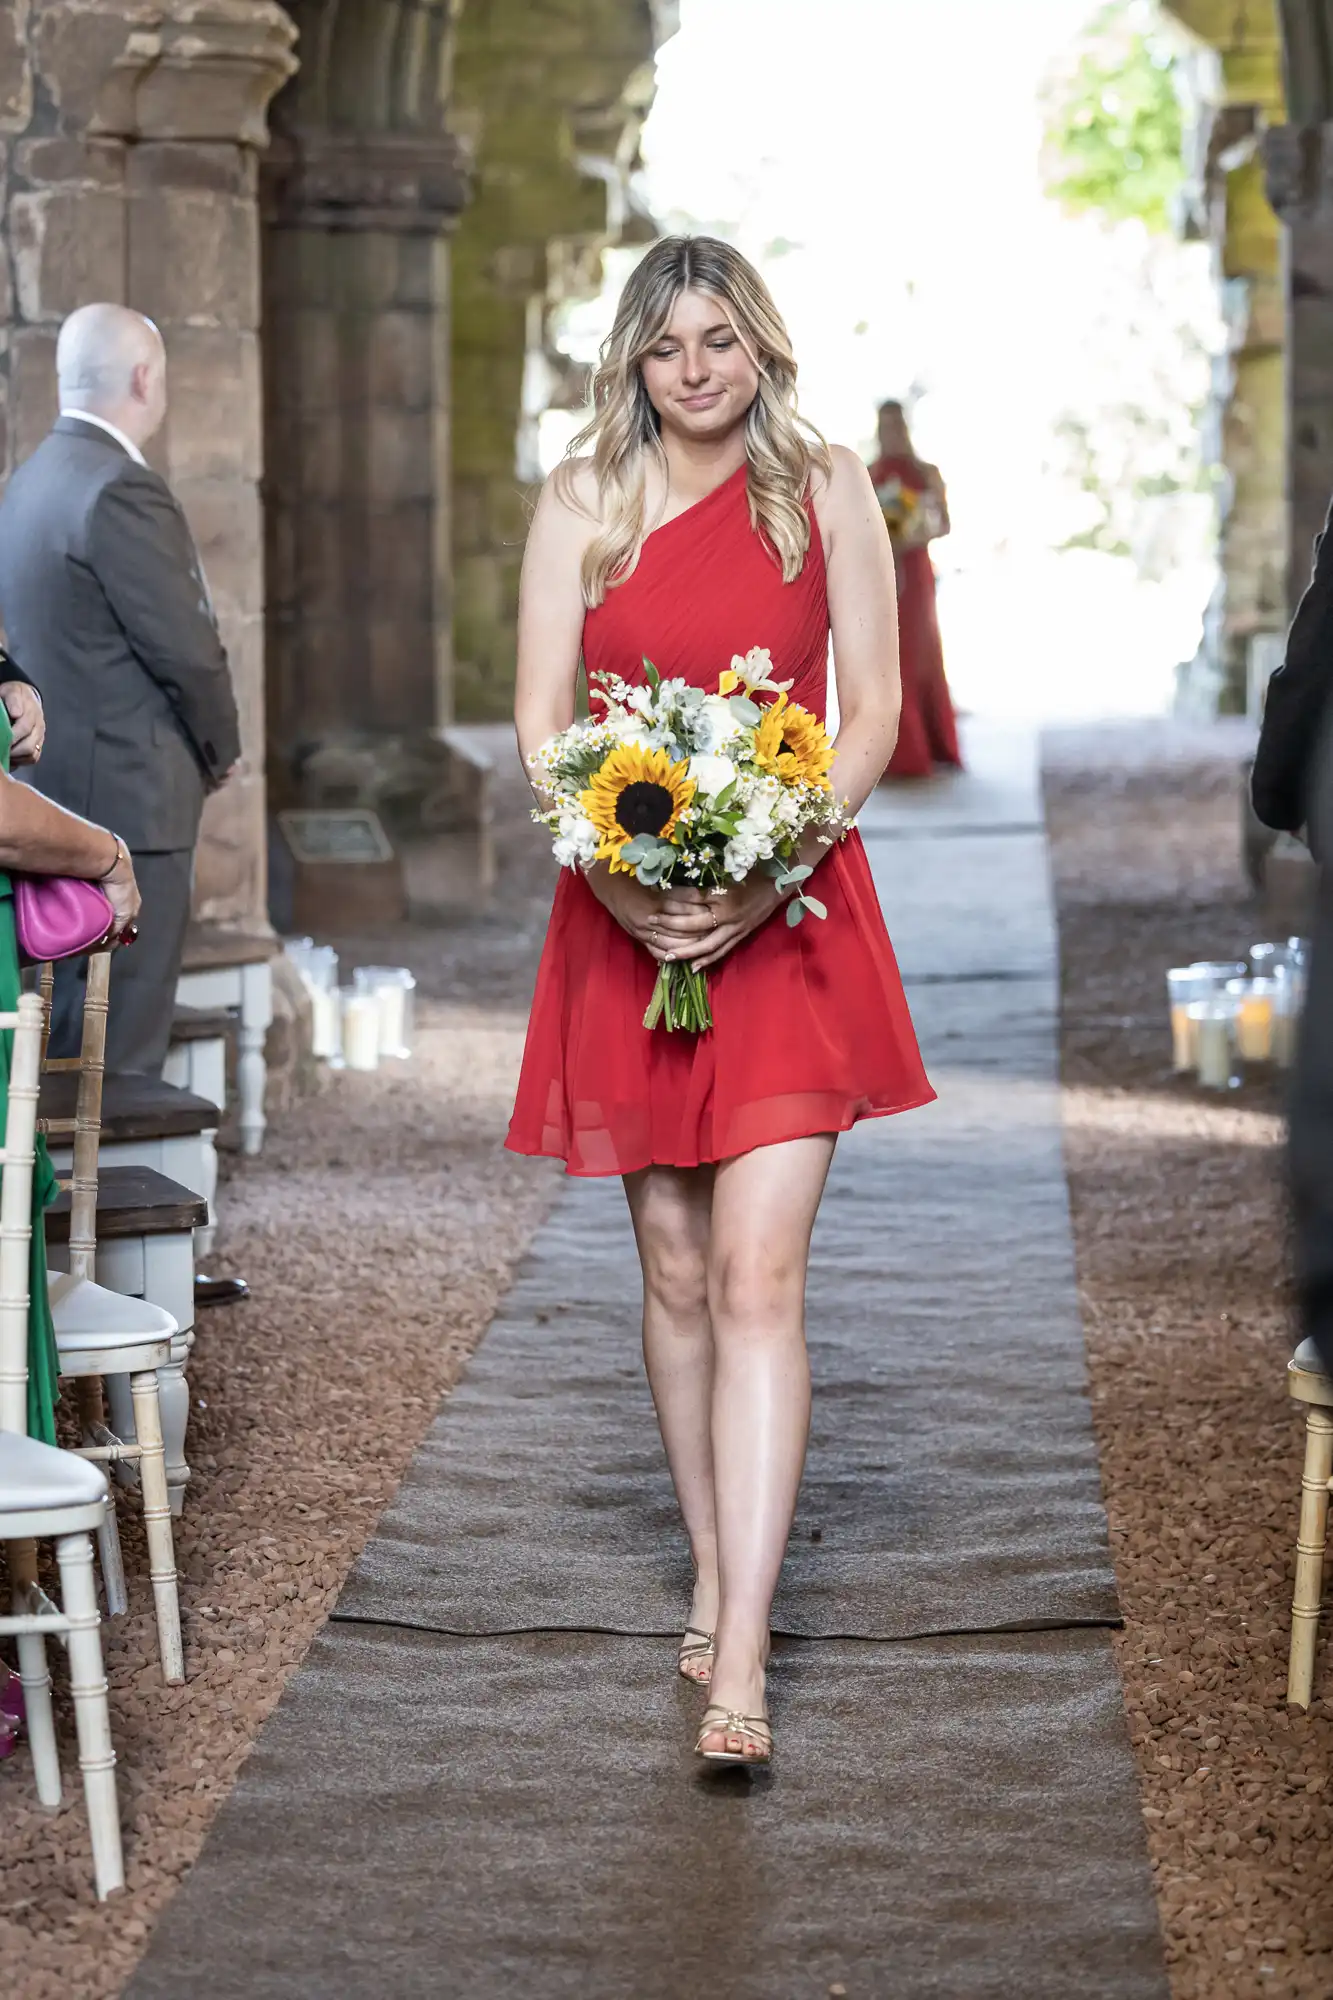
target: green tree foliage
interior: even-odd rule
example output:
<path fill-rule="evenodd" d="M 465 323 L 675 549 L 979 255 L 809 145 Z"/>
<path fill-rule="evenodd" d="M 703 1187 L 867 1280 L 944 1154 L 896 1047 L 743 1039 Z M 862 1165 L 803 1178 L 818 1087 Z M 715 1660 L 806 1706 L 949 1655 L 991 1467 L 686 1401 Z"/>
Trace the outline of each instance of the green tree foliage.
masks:
<path fill-rule="evenodd" d="M 1049 192 L 1072 212 L 1096 212 L 1115 222 L 1136 218 L 1156 233 L 1172 228 L 1174 202 L 1184 178 L 1182 113 L 1173 75 L 1174 57 L 1165 39 L 1155 29 L 1156 9 L 1139 0 L 1111 0 L 1094 17 L 1077 44 L 1074 63 L 1047 88 L 1046 123 Z"/>

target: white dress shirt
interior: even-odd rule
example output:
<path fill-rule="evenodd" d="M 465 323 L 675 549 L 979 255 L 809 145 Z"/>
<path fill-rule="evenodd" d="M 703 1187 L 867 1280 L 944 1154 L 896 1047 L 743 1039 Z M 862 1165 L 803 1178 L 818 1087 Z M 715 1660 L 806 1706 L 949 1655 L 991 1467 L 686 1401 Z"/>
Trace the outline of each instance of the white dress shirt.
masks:
<path fill-rule="evenodd" d="M 146 466 L 147 462 L 141 450 L 129 437 L 110 421 L 89 411 L 72 408 L 62 408 L 59 413 L 61 418 L 69 418 L 98 427 L 110 436 L 141 466 Z"/>

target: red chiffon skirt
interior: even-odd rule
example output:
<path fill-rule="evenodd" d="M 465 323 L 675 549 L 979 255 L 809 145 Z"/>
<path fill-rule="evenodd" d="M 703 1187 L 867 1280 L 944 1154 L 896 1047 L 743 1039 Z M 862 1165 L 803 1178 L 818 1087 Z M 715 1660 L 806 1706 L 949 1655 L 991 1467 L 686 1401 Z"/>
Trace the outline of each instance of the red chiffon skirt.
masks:
<path fill-rule="evenodd" d="M 861 840 L 854 832 L 821 863 L 811 887 L 829 913 L 789 928 L 781 912 L 708 973 L 715 1028 L 703 1036 L 642 1026 L 658 968 L 649 954 L 623 931 L 576 873 L 562 870 L 537 984 L 520 1084 L 507 1145 L 519 1153 L 563 1157 L 574 1176 L 624 1175 L 655 1164 L 687 1169 L 802 1136 L 842 1132 L 862 1118 L 888 1115 L 928 1103 L 935 1095 L 926 1077 Z"/>

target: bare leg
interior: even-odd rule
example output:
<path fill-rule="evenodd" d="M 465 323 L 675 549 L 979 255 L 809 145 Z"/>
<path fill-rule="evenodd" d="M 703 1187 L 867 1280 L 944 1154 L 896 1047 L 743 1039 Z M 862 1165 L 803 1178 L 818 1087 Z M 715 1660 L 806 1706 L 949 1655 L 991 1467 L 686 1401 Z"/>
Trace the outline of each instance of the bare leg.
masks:
<path fill-rule="evenodd" d="M 718 1603 L 717 1547 L 710 1426 L 713 1366 L 712 1337 L 707 1298 L 707 1260 L 713 1189 L 713 1169 L 651 1168 L 624 1178 L 644 1279 L 643 1343 L 648 1378 L 697 1574 L 688 1624 L 703 1634 L 715 1631 Z M 707 1680 L 709 1666 L 700 1662 L 692 1677 Z"/>
<path fill-rule="evenodd" d="M 715 1175 L 708 1283 L 714 1346 L 712 1436 L 721 1595 L 712 1701 L 741 1715 L 763 1715 L 771 1605 L 794 1514 L 808 1434 L 810 1390 L 804 1319 L 806 1275 L 810 1237 L 834 1149 L 834 1135 L 818 1135 L 763 1148 L 718 1165 Z M 704 1740 L 708 1749 L 758 1749 L 757 1741 L 719 1731 Z"/>

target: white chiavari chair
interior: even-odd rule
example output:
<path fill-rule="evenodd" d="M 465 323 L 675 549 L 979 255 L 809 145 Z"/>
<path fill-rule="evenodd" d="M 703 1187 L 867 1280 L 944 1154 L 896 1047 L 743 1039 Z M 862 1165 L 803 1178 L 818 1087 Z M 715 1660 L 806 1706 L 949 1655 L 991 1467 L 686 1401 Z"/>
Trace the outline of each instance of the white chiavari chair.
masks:
<path fill-rule="evenodd" d="M 54 1807 L 61 1801 L 61 1781 L 45 1649 L 46 1636 L 55 1636 L 66 1646 L 97 1893 L 103 1900 L 125 1882 L 115 1771 L 90 1536 L 101 1528 L 109 1503 L 106 1478 L 96 1465 L 27 1436 L 27 1387 L 34 1155 L 43 1023 L 39 996 L 25 993 L 14 1013 L 0 1014 L 0 1032 L 13 1033 L 5 1137 L 0 1158 L 0 1539 L 6 1544 L 12 1589 L 12 1615 L 0 1618 L 0 1636 L 16 1637 L 36 1786 L 41 1803 Z M 61 1602 L 54 1602 L 38 1582 L 36 1542 L 54 1538 Z"/>
<path fill-rule="evenodd" d="M 174 1540 L 165 1465 L 158 1369 L 169 1365 L 178 1325 L 172 1314 L 146 1300 L 113 1291 L 94 1283 L 97 1248 L 98 1154 L 111 953 L 90 956 L 84 1008 L 80 1056 L 43 1060 L 46 1073 L 78 1072 L 74 1118 L 40 1120 L 41 1129 L 51 1136 L 73 1133 L 73 1178 L 61 1183 L 71 1194 L 69 1271 L 48 1273 L 60 1373 L 76 1382 L 82 1432 L 79 1455 L 95 1462 L 137 1464 L 163 1675 L 169 1685 L 185 1679 Z M 99 1542 L 109 1613 L 123 1614 L 128 1603 L 113 1499 Z M 106 1424 L 104 1377 L 129 1378 L 135 1436 L 123 1439 Z M 48 1020 L 52 982 L 50 967 L 41 969 L 42 996 Z"/>

